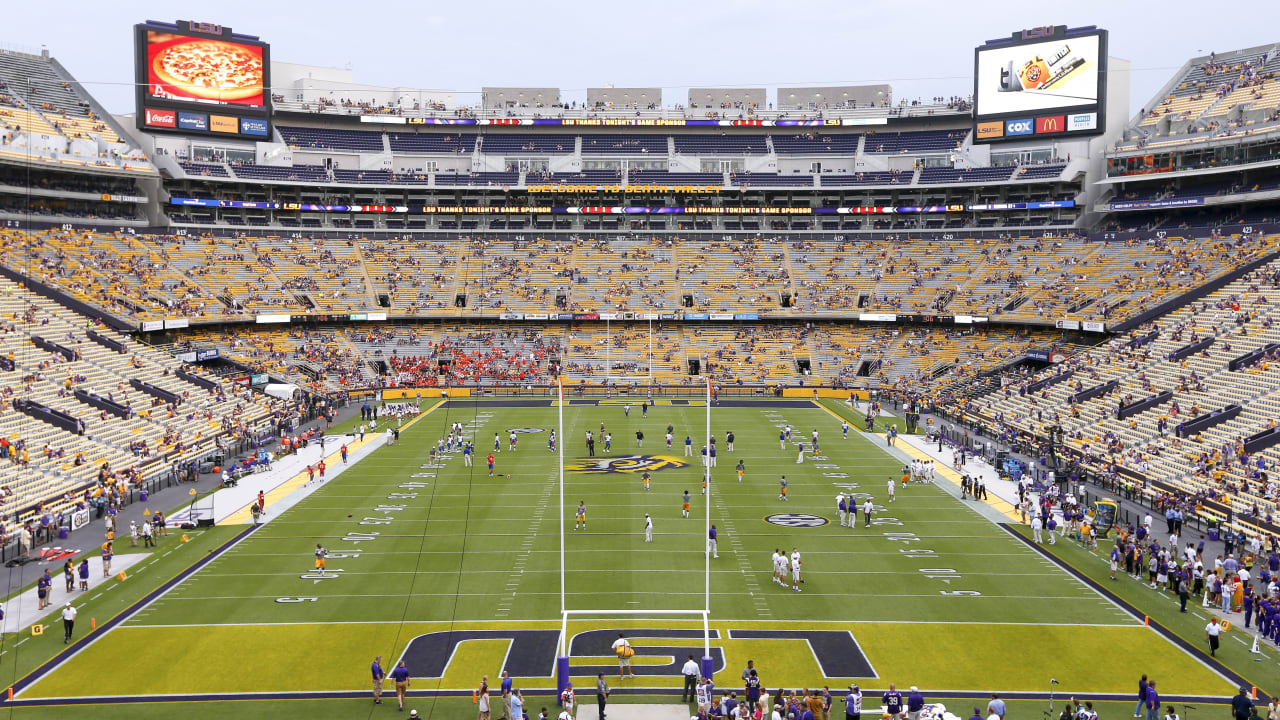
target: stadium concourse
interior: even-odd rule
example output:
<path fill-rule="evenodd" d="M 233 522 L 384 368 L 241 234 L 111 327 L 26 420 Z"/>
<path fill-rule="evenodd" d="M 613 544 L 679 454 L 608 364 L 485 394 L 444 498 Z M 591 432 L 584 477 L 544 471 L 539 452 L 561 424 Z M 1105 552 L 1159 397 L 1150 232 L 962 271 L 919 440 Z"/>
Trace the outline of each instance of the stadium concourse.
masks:
<path fill-rule="evenodd" d="M 135 116 L 112 113 L 50 53 L 0 51 L 0 556 L 9 570 L 0 643 L 1 708 L 18 717 L 400 717 L 502 717 L 518 689 L 529 717 L 560 714 L 571 681 L 581 720 L 593 718 L 601 680 L 610 687 L 608 717 L 734 717 L 733 705 L 764 699 L 783 718 L 865 711 L 916 720 L 1035 718 L 1070 704 L 1069 720 L 1169 711 L 1276 715 L 1280 683 L 1280 327 L 1280 57 L 1274 44 L 1188 58 L 1134 116 L 1102 29 L 1035 28 L 977 49 L 1002 61 L 973 97 L 899 98 L 888 85 L 829 88 L 704 88 L 670 99 L 658 88 L 594 88 L 585 104 L 550 88 L 487 88 L 475 105 L 443 92 L 350 84 L 348 71 L 266 62 L 266 42 L 208 23 L 136 25 L 139 58 L 207 42 L 260 61 L 263 82 L 227 101 L 152 74 L 173 64 L 141 62 Z M 1038 101 L 1031 67 L 1088 104 L 991 111 L 988 104 Z"/>

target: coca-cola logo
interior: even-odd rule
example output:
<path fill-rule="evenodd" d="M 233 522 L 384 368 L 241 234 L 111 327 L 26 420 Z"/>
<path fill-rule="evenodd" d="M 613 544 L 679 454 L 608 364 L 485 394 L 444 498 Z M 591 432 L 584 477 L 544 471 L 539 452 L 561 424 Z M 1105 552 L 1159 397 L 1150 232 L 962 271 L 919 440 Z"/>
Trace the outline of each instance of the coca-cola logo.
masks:
<path fill-rule="evenodd" d="M 162 110 L 147 108 L 145 111 L 145 124 L 149 126 L 168 127 L 176 127 L 176 112 L 169 110 Z"/>

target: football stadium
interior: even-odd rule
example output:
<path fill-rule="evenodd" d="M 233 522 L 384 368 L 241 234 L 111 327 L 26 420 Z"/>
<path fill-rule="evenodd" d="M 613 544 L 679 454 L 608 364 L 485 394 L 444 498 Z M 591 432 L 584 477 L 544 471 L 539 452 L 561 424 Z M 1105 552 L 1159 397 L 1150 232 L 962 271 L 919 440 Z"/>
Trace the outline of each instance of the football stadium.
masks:
<path fill-rule="evenodd" d="M 525 12 L 409 9 L 389 38 L 425 31 L 424 63 L 336 67 L 384 43 L 339 5 L 319 4 L 301 26 L 288 7 L 140 13 L 71 7 L 68 26 L 52 6 L 12 37 L 45 46 L 0 45 L 0 562 L 0 716 L 11 718 L 557 718 L 561 720 L 1036 720 L 1280 718 L 1280 199 L 1280 40 L 1271 8 L 1250 27 L 1200 25 L 1189 8 L 1151 28 L 1102 8 L 1087 22 L 1058 22 L 1019 11 L 914 33 L 908 17 L 849 29 L 877 46 L 848 69 L 814 71 L 790 18 L 767 44 L 771 9 L 688 8 L 713 51 L 677 48 L 639 68 L 612 48 L 644 42 L 641 21 L 605 4 L 582 8 L 605 41 L 590 64 L 635 86 L 555 88 L 580 76 L 558 60 L 555 13 L 530 16 L 522 38 L 502 35 Z M 736 53 L 758 53 L 790 82 L 756 82 Z M 466 41 L 448 38 L 455 17 L 494 26 Z M 932 74 L 894 56 L 919 51 L 940 67 Z M 720 67 L 691 69 L 709 51 Z"/>

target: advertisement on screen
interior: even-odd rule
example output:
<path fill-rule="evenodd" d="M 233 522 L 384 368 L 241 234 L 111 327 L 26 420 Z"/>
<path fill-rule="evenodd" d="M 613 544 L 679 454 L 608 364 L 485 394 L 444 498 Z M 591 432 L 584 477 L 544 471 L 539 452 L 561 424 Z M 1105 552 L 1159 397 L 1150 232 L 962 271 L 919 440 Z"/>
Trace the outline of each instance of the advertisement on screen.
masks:
<path fill-rule="evenodd" d="M 147 93 L 150 97 L 204 103 L 260 107 L 264 105 L 264 86 L 265 72 L 263 46 L 205 38 L 181 34 L 148 30 L 146 36 L 146 71 Z"/>
<path fill-rule="evenodd" d="M 1104 131 L 1099 121 L 1105 104 L 1107 33 L 1094 27 L 1070 30 L 1063 26 L 1048 26 L 1021 31 L 1008 39 L 990 41 L 975 50 L 975 141 L 994 142 L 1035 139 L 1040 136 L 1091 135 Z"/>
<path fill-rule="evenodd" d="M 270 46 L 256 37 L 233 32 L 230 28 L 215 24 L 179 21 L 172 24 L 151 21 L 135 26 L 135 69 L 139 124 L 140 129 L 151 130 L 162 128 L 193 135 L 220 133 L 245 136 L 261 139 L 270 135 Z"/>

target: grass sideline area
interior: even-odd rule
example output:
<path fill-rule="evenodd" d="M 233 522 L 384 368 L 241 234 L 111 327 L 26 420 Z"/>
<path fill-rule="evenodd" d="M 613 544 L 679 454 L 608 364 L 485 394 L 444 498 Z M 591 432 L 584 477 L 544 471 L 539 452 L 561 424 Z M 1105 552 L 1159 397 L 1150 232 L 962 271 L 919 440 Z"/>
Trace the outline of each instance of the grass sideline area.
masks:
<path fill-rule="evenodd" d="M 643 609 L 693 610 L 702 608 L 706 503 L 699 457 L 684 457 L 683 437 L 693 437 L 695 455 L 705 432 L 705 408 L 686 404 L 657 405 L 643 419 L 638 407 L 605 401 L 565 407 L 565 503 L 558 506 L 558 455 L 546 449 L 558 408 L 546 403 L 450 402 L 403 431 L 400 445 L 381 448 L 244 539 L 18 695 L 17 717 L 58 717 L 68 706 L 21 708 L 21 701 L 62 702 L 105 695 L 130 696 L 144 703 L 92 705 L 94 717 L 150 717 L 151 711 L 194 717 L 348 717 L 375 709 L 367 699 L 260 700 L 251 693 L 366 693 L 369 661 L 379 654 L 388 670 L 402 656 L 412 660 L 413 690 L 471 691 L 485 673 L 495 686 L 504 663 L 537 670 L 515 674 L 517 686 L 544 692 L 555 688 L 545 642 L 560 631 L 560 516 L 565 515 L 566 604 L 574 610 Z M 852 431 L 846 439 L 830 410 L 794 401 L 723 402 L 710 410 L 720 456 L 712 474 L 710 514 L 720 533 L 719 558 L 711 560 L 711 626 L 721 688 L 732 685 L 746 659 L 755 659 L 765 686 L 884 689 L 891 682 L 938 691 L 1046 692 L 1050 676 L 1084 695 L 1131 694 L 1137 674 L 1150 673 L 1168 696 L 1231 696 L 1232 683 L 936 485 L 899 486 L 891 503 L 885 487 L 904 465 L 877 440 Z M 633 687 L 678 694 L 679 678 L 665 659 L 703 652 L 699 619 L 641 617 L 572 619 L 574 683 L 591 683 L 597 667 L 616 670 L 616 662 L 592 640 L 628 631 L 637 650 L 637 679 L 613 683 L 620 702 Z M 462 422 L 480 450 L 472 468 L 456 452 L 432 463 L 428 446 L 453 422 Z M 770 582 L 770 556 L 775 548 L 802 552 L 805 583 L 799 593 Z M 875 504 L 872 526 L 842 527 L 834 504 L 837 491 Z M 437 720 L 475 711 L 468 698 L 417 697 L 407 706 Z M 793 441 L 820 432 L 822 455 L 797 464 L 795 447 L 779 447 L 776 425 L 792 425 Z M 613 436 L 613 449 L 587 456 L 582 436 L 602 423 Z M 194 537 L 189 557 L 209 551 L 236 533 L 232 526 Z M 146 703 L 147 696 L 207 694 L 237 698 L 185 703 Z M 159 581 L 179 573 L 181 551 L 144 570 Z M 331 552 L 323 577 L 311 567 L 317 541 Z M 494 478 L 483 465 L 497 433 L 501 448 Z M 20 677 L 62 647 L 56 649 L 8 668 Z M 571 529 L 578 499 L 588 507 L 586 530 Z M 654 541 L 643 541 L 644 513 L 654 517 Z M 681 517 L 681 492 L 691 491 L 692 518 Z M 397 716 L 393 699 L 372 714 Z M 676 441 L 669 452 L 662 439 L 669 423 Z M 782 474 L 788 477 L 788 500 L 778 499 Z M 970 700 L 951 700 L 947 706 L 971 711 Z M 739 458 L 747 469 L 742 483 L 733 471 Z M 518 451 L 507 450 L 511 430 L 517 430 Z M 735 452 L 727 451 L 727 431 L 736 434 Z M 653 475 L 648 491 L 640 480 L 645 469 Z M 134 586 L 119 598 L 142 597 Z"/>

